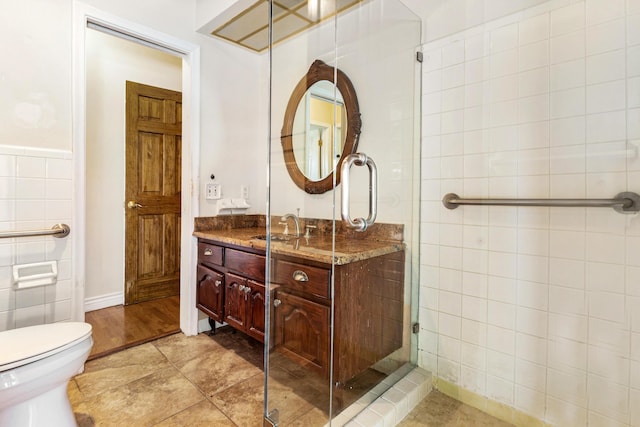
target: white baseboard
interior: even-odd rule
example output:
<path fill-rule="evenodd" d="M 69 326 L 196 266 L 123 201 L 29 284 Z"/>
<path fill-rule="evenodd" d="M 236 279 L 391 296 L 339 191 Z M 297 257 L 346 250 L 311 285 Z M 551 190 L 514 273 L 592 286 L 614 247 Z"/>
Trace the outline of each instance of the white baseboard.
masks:
<path fill-rule="evenodd" d="M 84 301 L 84 312 L 87 312 L 117 305 L 122 305 L 124 302 L 124 292 L 117 292 L 115 293 L 107 294 L 95 297 L 87 298 Z"/>

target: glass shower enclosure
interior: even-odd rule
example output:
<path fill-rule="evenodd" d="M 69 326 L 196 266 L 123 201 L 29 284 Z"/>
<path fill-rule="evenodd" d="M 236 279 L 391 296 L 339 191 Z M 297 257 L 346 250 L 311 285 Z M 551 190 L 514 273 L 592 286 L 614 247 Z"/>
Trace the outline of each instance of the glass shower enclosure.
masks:
<path fill-rule="evenodd" d="M 411 331 L 417 320 L 419 246 L 420 102 L 420 64 L 417 51 L 421 40 L 421 21 L 398 0 L 300 0 L 270 2 L 271 44 L 268 57 L 270 70 L 269 193 L 267 208 L 267 324 L 265 375 L 265 425 L 343 425 L 416 364 L 417 336 Z M 297 25 L 301 28 L 293 38 L 282 40 L 282 35 Z"/>

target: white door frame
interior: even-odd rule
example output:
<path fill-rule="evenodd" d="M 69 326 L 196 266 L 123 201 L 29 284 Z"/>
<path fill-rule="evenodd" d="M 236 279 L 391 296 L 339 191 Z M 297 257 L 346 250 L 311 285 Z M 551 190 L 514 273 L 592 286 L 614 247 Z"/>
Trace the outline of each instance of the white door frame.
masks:
<path fill-rule="evenodd" d="M 182 57 L 183 125 L 182 146 L 181 221 L 180 306 L 180 328 L 186 335 L 195 335 L 198 331 L 198 312 L 195 306 L 195 270 L 192 266 L 197 254 L 196 239 L 192 237 L 193 220 L 199 213 L 199 158 L 200 136 L 200 46 L 107 13 L 78 1 L 73 2 L 73 88 L 72 123 L 74 182 L 72 246 L 73 256 L 72 287 L 72 319 L 79 321 L 84 320 L 84 292 L 86 280 L 86 164 L 86 66 L 85 39 L 88 22 L 94 23 L 116 36 L 126 38 L 159 49 L 172 52 Z"/>

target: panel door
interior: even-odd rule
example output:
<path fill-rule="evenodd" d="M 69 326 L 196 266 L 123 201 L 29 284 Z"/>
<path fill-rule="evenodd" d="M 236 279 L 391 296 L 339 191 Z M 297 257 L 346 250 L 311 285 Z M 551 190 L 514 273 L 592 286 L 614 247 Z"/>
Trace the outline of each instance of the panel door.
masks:
<path fill-rule="evenodd" d="M 181 178 L 181 156 L 182 108 L 181 93 L 127 81 L 126 132 L 126 186 L 124 203 L 126 212 L 125 233 L 125 304 L 129 304 L 179 294 Z"/>

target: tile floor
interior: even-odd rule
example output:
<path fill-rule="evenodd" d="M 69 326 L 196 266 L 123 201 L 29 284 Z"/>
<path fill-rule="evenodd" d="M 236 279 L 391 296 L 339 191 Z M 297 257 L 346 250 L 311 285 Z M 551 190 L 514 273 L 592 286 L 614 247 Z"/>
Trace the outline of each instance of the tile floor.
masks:
<path fill-rule="evenodd" d="M 183 426 L 262 427 L 263 398 L 262 345 L 240 333 L 234 333 L 231 328 L 221 328 L 213 338 L 203 334 L 193 337 L 187 337 L 180 333 L 87 362 L 84 372 L 71 380 L 68 392 L 79 426 Z M 280 426 L 323 426 L 328 420 L 328 385 L 325 380 L 276 355 L 272 357 L 270 391 L 275 406 L 282 408 Z M 403 420 L 402 426 L 509 426 L 491 417 L 434 391 Z M 375 373 L 368 373 L 350 383 L 344 396 L 345 406 L 354 401 L 380 379 Z"/>
<path fill-rule="evenodd" d="M 397 427 L 417 427 L 421 426 L 432 427 L 508 427 L 513 425 L 491 416 L 477 409 L 462 403 L 436 390 L 432 390 L 428 396 L 420 403 L 413 410 Z"/>

